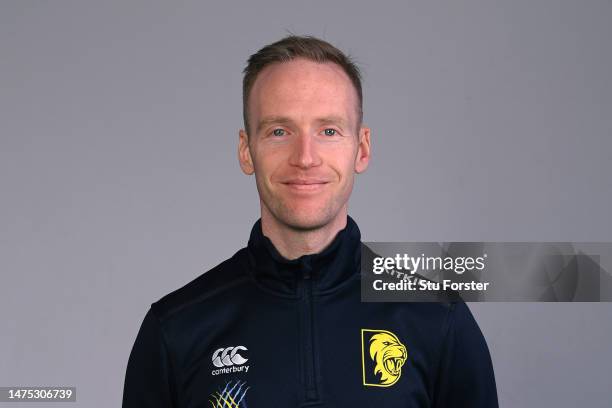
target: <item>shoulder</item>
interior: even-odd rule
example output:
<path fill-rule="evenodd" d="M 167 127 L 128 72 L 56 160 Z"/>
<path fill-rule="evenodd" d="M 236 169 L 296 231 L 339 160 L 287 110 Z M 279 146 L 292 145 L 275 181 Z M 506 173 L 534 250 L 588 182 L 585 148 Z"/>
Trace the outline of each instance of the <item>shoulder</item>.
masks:
<path fill-rule="evenodd" d="M 182 287 L 171 292 L 161 298 L 151 305 L 152 311 L 161 322 L 170 318 L 174 315 L 191 306 L 215 298 L 221 297 L 229 291 L 235 290 L 237 286 L 248 284 L 251 279 L 247 269 L 244 265 L 245 253 L 245 248 L 242 248 L 231 257 L 205 272 Z"/>

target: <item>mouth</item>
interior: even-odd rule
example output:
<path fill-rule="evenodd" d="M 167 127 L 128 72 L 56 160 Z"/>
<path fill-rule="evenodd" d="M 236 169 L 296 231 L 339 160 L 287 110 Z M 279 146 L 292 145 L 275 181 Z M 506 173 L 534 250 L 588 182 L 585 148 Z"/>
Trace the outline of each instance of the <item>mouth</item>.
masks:
<path fill-rule="evenodd" d="M 307 192 L 316 191 L 324 187 L 329 182 L 320 180 L 292 180 L 281 183 L 290 189 L 296 191 L 300 191 Z"/>
<path fill-rule="evenodd" d="M 398 375 L 400 372 L 403 362 L 402 358 L 397 357 L 393 357 L 388 359 L 384 362 L 385 369 L 390 373 L 393 375 Z"/>

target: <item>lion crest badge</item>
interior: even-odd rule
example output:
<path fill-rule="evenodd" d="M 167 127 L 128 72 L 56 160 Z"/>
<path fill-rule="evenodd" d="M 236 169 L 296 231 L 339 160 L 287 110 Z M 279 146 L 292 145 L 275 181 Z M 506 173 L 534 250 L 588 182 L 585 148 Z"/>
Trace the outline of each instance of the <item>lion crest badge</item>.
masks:
<path fill-rule="evenodd" d="M 387 330 L 361 329 L 363 386 L 370 386 L 389 387 L 396 383 L 399 379 L 401 375 L 402 369 L 408 357 L 405 345 L 401 343 L 397 336 L 393 333 Z"/>

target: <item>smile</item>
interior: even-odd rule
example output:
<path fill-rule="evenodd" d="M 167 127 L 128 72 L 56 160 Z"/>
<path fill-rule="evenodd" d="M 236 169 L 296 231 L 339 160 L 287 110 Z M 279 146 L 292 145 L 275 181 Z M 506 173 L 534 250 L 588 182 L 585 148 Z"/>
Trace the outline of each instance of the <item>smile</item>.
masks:
<path fill-rule="evenodd" d="M 317 191 L 323 188 L 329 182 L 319 181 L 296 181 L 292 182 L 281 183 L 290 189 L 294 191 L 301 192 L 312 192 Z"/>

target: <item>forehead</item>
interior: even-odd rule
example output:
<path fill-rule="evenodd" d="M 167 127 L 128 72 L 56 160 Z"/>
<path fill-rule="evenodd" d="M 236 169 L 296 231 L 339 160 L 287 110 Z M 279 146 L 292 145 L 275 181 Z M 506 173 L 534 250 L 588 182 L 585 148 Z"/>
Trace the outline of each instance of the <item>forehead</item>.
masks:
<path fill-rule="evenodd" d="M 334 63 L 319 63 L 300 58 L 288 62 L 276 63 L 268 66 L 261 71 L 257 77 L 249 95 L 249 108 L 255 123 L 264 116 L 284 115 L 299 120 L 306 120 L 314 117 L 329 116 L 341 116 L 352 123 L 356 119 L 357 93 L 350 79 L 340 66 Z"/>

